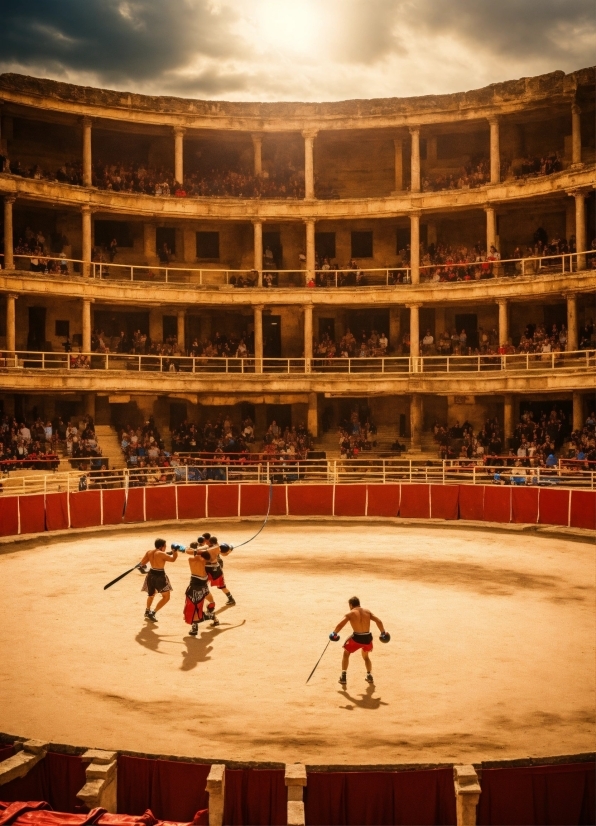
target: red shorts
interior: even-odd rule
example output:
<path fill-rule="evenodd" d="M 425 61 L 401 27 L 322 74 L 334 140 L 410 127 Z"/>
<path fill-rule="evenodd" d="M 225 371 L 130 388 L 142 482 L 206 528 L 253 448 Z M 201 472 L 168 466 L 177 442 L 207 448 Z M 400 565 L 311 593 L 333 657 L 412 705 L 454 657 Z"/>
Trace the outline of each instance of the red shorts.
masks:
<path fill-rule="evenodd" d="M 186 596 L 183 614 L 184 614 L 185 623 L 190 624 L 203 622 L 204 618 L 204 597 L 199 603 L 195 603 L 187 596 Z"/>
<path fill-rule="evenodd" d="M 220 589 L 226 588 L 226 586 L 223 574 L 222 572 L 219 576 L 215 578 L 211 575 L 207 568 L 207 572 L 209 584 Z"/>
<path fill-rule="evenodd" d="M 349 654 L 354 653 L 358 650 L 362 650 L 366 652 L 369 652 L 373 650 L 372 634 L 359 634 L 357 635 L 353 635 L 347 639 L 343 646 L 343 647 Z"/>

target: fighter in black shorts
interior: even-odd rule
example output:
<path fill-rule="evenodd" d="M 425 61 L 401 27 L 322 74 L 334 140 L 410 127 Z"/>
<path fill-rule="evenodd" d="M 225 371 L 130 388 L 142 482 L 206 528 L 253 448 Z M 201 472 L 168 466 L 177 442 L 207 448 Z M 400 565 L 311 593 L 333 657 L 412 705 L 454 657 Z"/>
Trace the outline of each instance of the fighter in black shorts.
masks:
<path fill-rule="evenodd" d="M 170 581 L 164 569 L 166 562 L 176 561 L 179 552 L 173 549 L 170 553 L 165 551 L 166 541 L 162 539 L 155 539 L 155 548 L 146 552 L 140 564 L 145 565 L 150 562 L 151 567 L 146 576 L 142 589 L 148 595 L 145 613 L 145 619 L 157 623 L 156 613 L 168 603 L 172 589 Z M 154 597 L 158 592 L 161 596 L 155 610 L 151 610 Z"/>

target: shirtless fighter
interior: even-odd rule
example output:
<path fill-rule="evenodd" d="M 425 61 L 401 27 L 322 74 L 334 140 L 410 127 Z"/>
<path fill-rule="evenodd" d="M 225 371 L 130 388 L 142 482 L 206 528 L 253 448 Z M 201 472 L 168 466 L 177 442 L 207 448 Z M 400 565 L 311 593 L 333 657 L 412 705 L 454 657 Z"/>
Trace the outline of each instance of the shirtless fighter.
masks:
<path fill-rule="evenodd" d="M 198 632 L 198 624 L 208 619 L 214 619 L 214 617 L 203 609 L 204 601 L 209 592 L 206 564 L 210 559 L 209 551 L 197 549 L 187 551 L 191 576 L 190 583 L 185 593 L 184 618 L 187 623 L 191 625 L 190 635 L 196 636 Z"/>
<path fill-rule="evenodd" d="M 341 685 L 347 685 L 347 671 L 350 655 L 356 651 L 361 650 L 366 668 L 366 681 L 370 683 L 374 682 L 371 670 L 371 664 L 369 653 L 373 648 L 373 638 L 370 629 L 371 620 L 375 622 L 381 632 L 380 641 L 386 643 L 390 641 L 390 634 L 385 631 L 382 621 L 369 610 L 362 608 L 358 597 L 351 597 L 349 601 L 350 610 L 338 624 L 334 630 L 329 636 L 332 641 L 339 641 L 339 631 L 349 622 L 353 630 L 352 635 L 344 642 L 342 661 L 342 671 L 339 681 Z"/>
<path fill-rule="evenodd" d="M 232 551 L 232 547 L 224 543 L 219 545 L 216 537 L 209 536 L 205 544 L 206 551 L 209 555 L 210 560 L 206 565 L 206 570 L 210 585 L 214 586 L 223 591 L 228 598 L 226 605 L 235 605 L 236 603 L 232 595 L 226 585 L 223 573 L 223 563 L 222 556 L 227 556 Z M 208 596 L 209 601 L 208 606 L 208 611 L 212 614 L 216 605 L 210 590 Z M 214 616 L 214 624 L 219 624 L 218 620 Z"/>
<path fill-rule="evenodd" d="M 144 566 L 149 562 L 151 567 L 146 575 L 142 590 L 148 594 L 145 619 L 157 623 L 156 613 L 168 603 L 172 589 L 170 581 L 165 571 L 165 562 L 176 561 L 178 554 L 177 550 L 165 552 L 166 541 L 158 538 L 154 542 L 155 548 L 146 552 L 139 565 Z M 151 610 L 152 602 L 157 591 L 161 597 L 155 610 Z"/>

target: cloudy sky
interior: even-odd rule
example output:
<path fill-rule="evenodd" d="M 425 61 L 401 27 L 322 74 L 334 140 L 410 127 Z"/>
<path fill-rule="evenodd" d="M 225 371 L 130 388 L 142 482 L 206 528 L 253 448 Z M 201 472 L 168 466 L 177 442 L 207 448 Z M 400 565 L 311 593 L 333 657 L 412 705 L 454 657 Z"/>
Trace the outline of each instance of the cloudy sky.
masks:
<path fill-rule="evenodd" d="M 493 82 L 557 70 L 569 71 L 592 65 L 596 51 L 594 0 L 0 0 L 0 70 L 137 92 L 235 100 L 327 100 L 432 94 L 478 88 Z"/>

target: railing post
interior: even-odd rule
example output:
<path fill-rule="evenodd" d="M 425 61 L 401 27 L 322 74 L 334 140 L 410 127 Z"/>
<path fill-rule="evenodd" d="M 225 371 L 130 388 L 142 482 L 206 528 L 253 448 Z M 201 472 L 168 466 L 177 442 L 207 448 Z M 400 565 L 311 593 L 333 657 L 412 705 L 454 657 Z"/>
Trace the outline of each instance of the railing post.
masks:
<path fill-rule="evenodd" d="M 107 352 L 105 355 L 105 370 L 108 370 L 109 368 L 109 355 Z"/>
<path fill-rule="evenodd" d="M 412 459 L 410 459 L 409 462 L 409 482 L 412 483 Z"/>
<path fill-rule="evenodd" d="M 481 791 L 481 789 L 476 771 L 472 765 L 458 765 L 453 767 L 454 781 L 454 787 L 456 799 L 456 818 L 457 826 L 476 826 L 476 811 Z"/>
<path fill-rule="evenodd" d="M 304 826 L 305 822 L 305 811 L 303 799 L 303 790 L 307 783 L 307 775 L 305 765 L 301 764 L 286 764 L 285 769 L 285 784 L 287 788 L 287 822 L 288 826 Z"/>
<path fill-rule="evenodd" d="M 473 465 L 472 469 L 473 471 L 473 485 L 477 484 L 476 483 L 476 465 Z"/>
<path fill-rule="evenodd" d="M 165 282 L 168 283 L 168 268 L 165 268 Z"/>
<path fill-rule="evenodd" d="M 225 764 L 212 764 L 207 780 L 206 789 L 209 796 L 209 803 L 208 807 L 209 815 L 209 826 L 222 826 L 223 822 L 225 791 Z"/>

